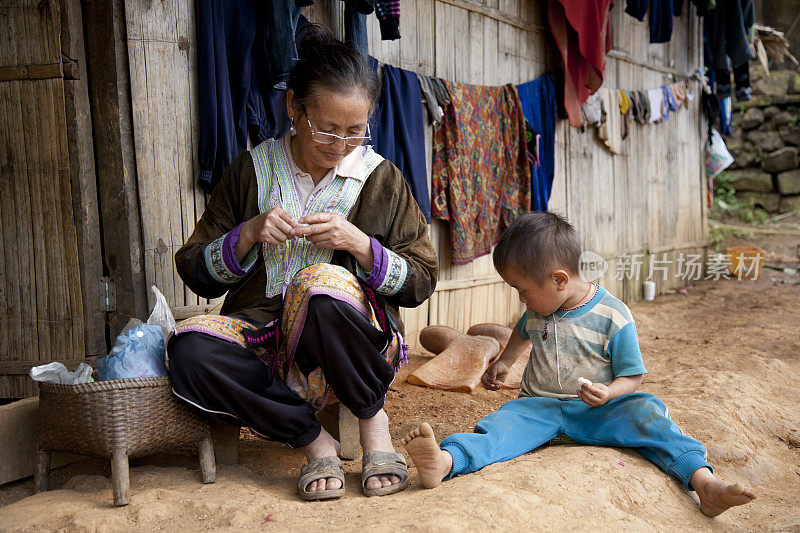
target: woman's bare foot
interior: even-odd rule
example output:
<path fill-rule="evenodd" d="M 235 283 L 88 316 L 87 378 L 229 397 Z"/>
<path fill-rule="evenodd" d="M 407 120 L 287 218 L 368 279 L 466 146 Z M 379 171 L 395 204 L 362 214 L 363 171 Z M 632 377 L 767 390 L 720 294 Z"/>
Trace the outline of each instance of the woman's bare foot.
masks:
<path fill-rule="evenodd" d="M 322 429 L 318 437 L 303 449 L 309 464 L 318 459 L 325 457 L 338 456 L 340 445 L 325 429 Z M 341 480 L 334 478 L 324 478 L 310 482 L 306 489 L 309 492 L 328 490 L 335 490 L 341 488 Z"/>
<path fill-rule="evenodd" d="M 695 490 L 700 500 L 701 511 L 706 515 L 712 517 L 719 515 L 731 507 L 748 503 L 757 497 L 753 490 L 739 483 L 727 483 L 716 478 L 708 468 L 704 467 L 696 470 L 689 482 Z"/>
<path fill-rule="evenodd" d="M 376 415 L 369 419 L 363 419 L 359 420 L 360 443 L 364 452 L 378 451 L 391 452 L 395 451 L 390 437 L 388 416 L 382 408 Z M 392 475 L 390 476 L 373 476 L 368 479 L 365 485 L 367 489 L 376 489 L 400 483 L 400 478 L 396 476 Z"/>
<path fill-rule="evenodd" d="M 415 464 L 421 479 L 424 488 L 433 488 L 440 485 L 442 481 L 452 470 L 452 456 L 447 452 L 440 449 L 436 441 L 432 428 L 427 422 L 423 422 L 418 428 L 410 432 L 401 442 L 405 447 Z"/>

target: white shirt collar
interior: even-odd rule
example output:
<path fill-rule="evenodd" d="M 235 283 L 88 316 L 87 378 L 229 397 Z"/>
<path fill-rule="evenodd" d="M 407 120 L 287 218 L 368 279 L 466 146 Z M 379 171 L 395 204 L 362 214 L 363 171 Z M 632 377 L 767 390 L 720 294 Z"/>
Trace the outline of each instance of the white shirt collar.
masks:
<path fill-rule="evenodd" d="M 384 158 L 375 152 L 371 145 L 364 145 L 355 148 L 351 153 L 346 156 L 332 169 L 334 176 L 338 176 L 356 179 L 360 181 L 365 181 L 375 168 Z M 284 138 L 286 153 L 290 160 L 294 161 L 290 142 L 291 136 L 287 134 Z M 295 163 L 294 172 L 301 172 Z"/>

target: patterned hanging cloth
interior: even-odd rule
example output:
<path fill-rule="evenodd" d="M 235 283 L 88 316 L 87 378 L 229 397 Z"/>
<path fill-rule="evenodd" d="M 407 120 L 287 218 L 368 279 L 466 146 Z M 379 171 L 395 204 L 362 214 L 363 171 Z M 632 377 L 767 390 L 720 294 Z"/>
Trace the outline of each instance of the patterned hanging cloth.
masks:
<path fill-rule="evenodd" d="M 531 171 L 527 158 L 526 123 L 518 94 L 513 84 L 497 87 L 463 85 L 444 81 L 452 100 L 446 110 L 442 121 L 434 130 L 434 141 L 432 183 L 432 216 L 449 221 L 453 264 L 465 264 L 487 253 L 518 214 L 528 211 L 531 205 L 530 189 Z"/>

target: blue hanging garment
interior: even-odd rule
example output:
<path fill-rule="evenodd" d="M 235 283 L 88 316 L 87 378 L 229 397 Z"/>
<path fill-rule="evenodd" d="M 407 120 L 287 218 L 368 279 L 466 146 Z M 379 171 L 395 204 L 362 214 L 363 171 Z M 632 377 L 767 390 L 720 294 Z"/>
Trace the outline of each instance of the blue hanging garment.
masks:
<path fill-rule="evenodd" d="M 553 182 L 555 159 L 555 137 L 556 109 L 555 87 L 552 78 L 549 74 L 545 74 L 535 80 L 516 86 L 522 106 L 524 116 L 534 132 L 539 135 L 537 160 L 539 165 L 531 165 L 531 210 L 547 211 Z"/>
<path fill-rule="evenodd" d="M 371 122 L 371 143 L 376 152 L 396 165 L 408 183 L 412 194 L 429 224 L 431 213 L 427 174 L 425 142 L 422 101 L 420 86 L 416 73 L 383 64 L 383 76 L 382 89 L 377 108 Z M 370 63 L 377 71 L 378 61 L 370 57 Z"/>

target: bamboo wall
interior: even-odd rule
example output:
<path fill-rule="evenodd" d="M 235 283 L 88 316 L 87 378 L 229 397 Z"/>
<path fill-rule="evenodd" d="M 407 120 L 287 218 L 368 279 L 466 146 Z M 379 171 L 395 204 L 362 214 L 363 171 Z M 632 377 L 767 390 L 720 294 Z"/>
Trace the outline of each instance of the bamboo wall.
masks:
<path fill-rule="evenodd" d="M 74 365 L 84 352 L 84 316 L 76 231 L 73 212 L 60 32 L 61 24 L 58 6 L 31 0 L 0 1 L 0 398 L 33 395 L 37 389 L 26 374 L 32 366 L 60 359 Z"/>
<path fill-rule="evenodd" d="M 610 258 L 610 271 L 601 282 L 615 293 L 631 301 L 641 297 L 640 281 L 616 281 L 614 256 L 623 251 L 644 253 L 645 268 L 653 251 L 669 259 L 682 252 L 700 251 L 706 235 L 702 162 L 703 135 L 698 97 L 664 124 L 645 126 L 633 125 L 621 155 L 610 155 L 594 137 L 593 132 L 581 133 L 559 120 L 556 135 L 556 173 L 550 209 L 564 212 L 583 234 L 585 248 Z M 155 2 L 125 1 L 136 159 L 143 228 L 147 282 L 157 284 L 173 307 L 210 305 L 185 288 L 174 270 L 173 253 L 186 239 L 203 210 L 205 198 L 195 183 L 197 135 L 194 14 L 193 0 Z M 554 56 L 549 47 L 542 3 L 525 0 L 405 0 L 402 5 L 400 41 L 381 42 L 376 18 L 369 15 L 370 52 L 376 59 L 402 68 L 463 83 L 491 85 L 526 82 L 542 74 Z M 404 311 L 408 342 L 415 346 L 419 330 L 429 324 L 444 324 L 463 330 L 478 322 L 514 323 L 522 309 L 514 291 L 507 287 L 495 273 L 489 255 L 463 266 L 451 266 L 446 225 L 434 220 L 430 234 L 440 258 L 441 279 L 431 299 L 417 309 Z M 627 16 L 619 5 L 613 11 L 612 37 L 615 50 L 608 59 L 605 85 L 610 88 L 649 89 L 666 84 L 670 73 L 692 72 L 700 63 L 700 20 L 691 13 L 676 19 L 672 44 L 648 45 L 648 26 Z M 319 0 L 304 12 L 312 20 L 326 23 L 341 34 L 342 3 Z M 656 281 L 662 291 L 683 283 L 670 274 L 668 282 Z M 427 128 L 428 165 L 430 169 L 431 127 Z"/>

